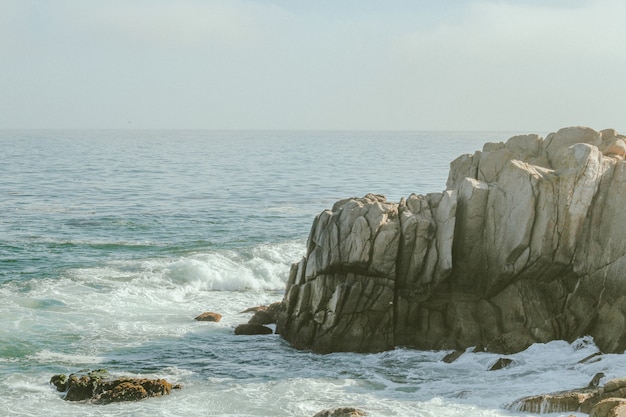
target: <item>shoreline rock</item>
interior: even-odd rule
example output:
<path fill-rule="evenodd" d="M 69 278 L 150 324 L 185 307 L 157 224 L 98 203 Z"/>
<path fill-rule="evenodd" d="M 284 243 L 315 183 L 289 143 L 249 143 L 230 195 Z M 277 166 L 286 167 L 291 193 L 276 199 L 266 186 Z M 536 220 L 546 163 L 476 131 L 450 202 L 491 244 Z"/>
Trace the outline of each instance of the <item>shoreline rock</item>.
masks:
<path fill-rule="evenodd" d="M 403 346 L 429 350 L 462 350 L 471 346 L 486 346 L 489 351 L 508 354 L 520 351 L 534 343 L 560 339 L 570 341 L 590 334 L 599 348 L 607 354 L 626 350 L 626 281 L 621 277 L 626 267 L 626 198 L 626 137 L 610 129 L 598 131 L 583 127 L 570 127 L 548 135 L 545 139 L 537 135 L 517 135 L 504 142 L 484 144 L 483 150 L 453 160 L 445 192 L 411 196 L 394 204 L 382 196 L 373 194 L 341 200 L 314 218 L 305 257 L 291 268 L 276 332 L 297 348 L 323 353 L 340 351 L 377 352 Z"/>
<path fill-rule="evenodd" d="M 67 376 L 63 374 L 53 375 L 49 383 L 56 387 L 57 391 L 65 393 L 63 399 L 67 401 L 87 401 L 97 404 L 105 404 L 113 402 L 135 401 L 158 396 L 169 395 L 172 389 L 182 389 L 179 385 L 174 386 L 164 379 L 154 379 L 123 377 L 119 378 L 112 378 L 105 369 L 91 370 L 86 370 Z"/>
<path fill-rule="evenodd" d="M 517 412 L 544 413 L 569 412 L 581 412 L 597 417 L 618 416 L 622 414 L 611 414 L 611 410 L 618 407 L 622 408 L 626 402 L 626 378 L 620 378 L 607 381 L 604 387 L 599 387 L 599 381 L 605 374 L 597 373 L 588 386 L 583 388 L 525 397 L 517 400 L 508 406 L 507 409 Z"/>

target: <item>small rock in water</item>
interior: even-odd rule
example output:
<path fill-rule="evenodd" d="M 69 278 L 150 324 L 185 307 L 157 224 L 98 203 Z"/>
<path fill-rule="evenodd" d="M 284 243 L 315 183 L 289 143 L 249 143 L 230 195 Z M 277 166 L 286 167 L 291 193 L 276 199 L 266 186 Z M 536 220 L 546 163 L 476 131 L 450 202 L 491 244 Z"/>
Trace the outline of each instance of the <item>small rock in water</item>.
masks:
<path fill-rule="evenodd" d="M 602 352 L 597 352 L 595 353 L 590 355 L 582 359 L 578 362 L 578 364 L 589 363 L 594 363 L 600 360 L 602 355 Z"/>
<path fill-rule="evenodd" d="M 72 374 L 68 377 L 62 374 L 54 375 L 49 382 L 56 387 L 57 391 L 65 393 L 64 400 L 69 401 L 88 401 L 100 404 L 127 401 L 136 401 L 141 399 L 169 394 L 173 388 L 169 382 L 163 379 L 129 378 L 111 378 L 106 370 L 83 370 L 76 374 Z M 175 389 L 181 389 L 178 384 Z"/>
<path fill-rule="evenodd" d="M 443 362 L 448 363 L 452 363 L 456 361 L 464 352 L 465 351 L 460 350 L 456 350 L 446 355 L 442 360 Z"/>
<path fill-rule="evenodd" d="M 268 334 L 272 334 L 273 332 L 271 328 L 264 326 L 260 324 L 253 324 L 247 323 L 249 324 L 242 324 L 237 326 L 234 331 L 236 335 L 253 335 Z"/>
<path fill-rule="evenodd" d="M 218 322 L 221 320 L 222 316 L 221 314 L 213 312 L 205 312 L 194 318 L 196 319 L 194 320 L 201 321 Z"/>
<path fill-rule="evenodd" d="M 365 411 L 352 407 L 340 407 L 342 408 L 329 409 L 321 411 L 314 415 L 313 417 L 360 417 L 367 416 L 367 413 Z"/>
<path fill-rule="evenodd" d="M 504 368 L 510 365 L 513 361 L 512 359 L 506 358 L 500 358 L 490 367 L 489 371 L 499 370 Z"/>

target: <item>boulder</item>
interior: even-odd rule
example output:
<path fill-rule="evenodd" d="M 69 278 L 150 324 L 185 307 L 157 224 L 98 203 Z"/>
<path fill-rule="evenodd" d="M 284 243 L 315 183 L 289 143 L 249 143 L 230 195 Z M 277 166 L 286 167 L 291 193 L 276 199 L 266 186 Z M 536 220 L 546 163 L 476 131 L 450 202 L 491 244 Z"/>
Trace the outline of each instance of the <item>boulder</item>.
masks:
<path fill-rule="evenodd" d="M 68 376 L 61 374 L 52 376 L 50 383 L 56 387 L 57 391 L 66 393 L 63 398 L 67 401 L 87 401 L 99 404 L 127 401 L 135 401 L 151 397 L 169 395 L 172 389 L 179 389 L 181 386 L 175 386 L 163 379 L 130 378 L 126 377 L 118 378 L 112 378 L 106 370 L 85 370 Z"/>
<path fill-rule="evenodd" d="M 509 358 L 499 358 L 490 366 L 489 371 L 493 371 L 502 369 L 508 367 L 512 362 L 513 364 L 513 360 Z"/>
<path fill-rule="evenodd" d="M 264 326 L 260 324 L 252 324 L 249 323 L 245 324 L 241 324 L 236 327 L 234 331 L 235 335 L 257 335 L 272 334 L 273 332 L 271 328 Z"/>
<path fill-rule="evenodd" d="M 221 314 L 213 312 L 205 312 L 194 318 L 196 319 L 194 320 L 201 321 L 218 322 L 221 320 L 222 316 Z"/>
<path fill-rule="evenodd" d="M 463 350 L 471 346 L 486 346 L 489 351 L 508 354 L 523 350 L 533 343 L 561 339 L 571 341 L 589 334 L 604 353 L 622 352 L 626 349 L 626 283 L 622 271 L 626 269 L 626 170 L 624 137 L 610 128 L 600 132 L 584 127 L 568 127 L 544 137 L 520 134 L 500 143 L 487 143 L 482 150 L 456 159 L 452 162 L 445 192 L 410 196 L 395 204 L 375 194 L 341 200 L 314 218 L 304 258 L 292 266 L 276 330 L 296 348 L 325 352 L 343 351 L 376 352 L 402 346 L 424 349 Z"/>
<path fill-rule="evenodd" d="M 272 324 L 276 323 L 276 319 L 269 313 L 266 311 L 257 311 L 248 322 L 250 324 L 262 324 L 260 325 L 268 324 Z"/>

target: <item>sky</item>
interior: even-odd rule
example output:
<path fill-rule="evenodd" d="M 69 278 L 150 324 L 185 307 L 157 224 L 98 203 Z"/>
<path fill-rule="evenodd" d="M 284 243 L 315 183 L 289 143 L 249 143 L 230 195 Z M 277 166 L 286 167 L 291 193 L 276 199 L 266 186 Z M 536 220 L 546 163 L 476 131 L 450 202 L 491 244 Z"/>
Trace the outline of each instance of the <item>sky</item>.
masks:
<path fill-rule="evenodd" d="M 584 125 L 596 129 L 615 128 L 626 134 L 626 2 L 620 0 L 129 0 L 0 0 L 0 129 L 26 128 L 251 129 L 391 130 L 481 130 L 551 132 L 565 126 Z"/>

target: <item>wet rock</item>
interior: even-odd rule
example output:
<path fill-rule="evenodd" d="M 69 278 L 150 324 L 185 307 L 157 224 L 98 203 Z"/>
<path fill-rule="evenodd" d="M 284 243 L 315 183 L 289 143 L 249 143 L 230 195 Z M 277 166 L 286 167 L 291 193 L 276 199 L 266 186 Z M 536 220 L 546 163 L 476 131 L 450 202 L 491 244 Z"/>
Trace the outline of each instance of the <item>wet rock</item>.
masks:
<path fill-rule="evenodd" d="M 241 324 L 236 327 L 234 333 L 237 335 L 259 335 L 272 334 L 273 332 L 271 328 L 264 326 L 260 324 L 252 324 L 249 323 L 245 324 Z"/>
<path fill-rule="evenodd" d="M 443 357 L 442 361 L 445 363 L 452 363 L 456 361 L 464 352 L 465 351 L 460 350 L 456 350 L 450 353 L 449 353 Z"/>
<path fill-rule="evenodd" d="M 607 381 L 604 387 L 599 387 L 599 383 L 604 374 L 599 372 L 594 377 L 588 386 L 583 388 L 552 393 L 536 395 L 522 398 L 511 404 L 508 408 L 518 412 L 544 413 L 565 412 L 570 411 L 590 414 L 603 401 L 607 399 L 626 399 L 626 378 L 620 378 Z M 610 416 L 614 417 L 621 416 L 620 414 L 609 414 L 614 407 L 610 405 L 612 403 L 608 403 L 596 409 L 596 417 L 605 416 Z"/>
<path fill-rule="evenodd" d="M 255 313 L 259 311 L 263 311 L 267 309 L 267 306 L 262 305 L 258 306 L 250 307 L 240 312 L 240 314 L 251 313 Z"/>
<path fill-rule="evenodd" d="M 589 382 L 588 387 L 589 388 L 595 388 L 599 386 L 600 384 L 601 379 L 605 377 L 605 374 L 602 372 L 598 372 L 600 373 L 595 374 L 591 381 Z M 606 386 L 605 389 L 606 391 Z"/>
<path fill-rule="evenodd" d="M 272 324 L 277 323 L 275 319 L 271 314 L 266 311 L 257 311 L 253 316 L 248 322 L 250 324 L 262 324 L 260 325 L 268 324 Z"/>
<path fill-rule="evenodd" d="M 198 321 L 219 322 L 221 320 L 222 316 L 221 314 L 213 312 L 205 312 L 194 318 Z"/>
<path fill-rule="evenodd" d="M 163 379 L 127 378 L 129 377 L 117 378 L 111 377 L 106 370 L 85 370 L 67 377 L 62 374 L 51 377 L 50 383 L 56 387 L 57 391 L 66 393 L 63 398 L 67 401 L 87 401 L 101 404 L 113 402 L 135 401 L 151 397 L 166 395 L 170 393 L 173 388 L 169 382 Z M 180 385 L 174 388 L 181 389 Z"/>
<path fill-rule="evenodd" d="M 369 415 L 364 411 L 356 408 L 350 407 L 340 407 L 342 408 L 337 408 L 324 410 L 317 413 L 312 417 L 361 417 Z"/>
<path fill-rule="evenodd" d="M 522 398 L 517 400 L 508 407 L 509 409 L 517 412 L 540 413 L 575 412 L 580 411 L 584 403 L 597 397 L 599 394 L 599 389 L 585 389 L 573 390 L 531 396 Z"/>
<path fill-rule="evenodd" d="M 578 362 L 579 364 L 588 363 L 593 363 L 599 361 L 603 355 L 602 352 L 597 352 L 595 353 L 590 355 L 582 359 Z"/>
<path fill-rule="evenodd" d="M 489 371 L 493 371 L 502 369 L 508 367 L 512 362 L 513 364 L 513 360 L 508 358 L 498 358 L 489 369 Z"/>

